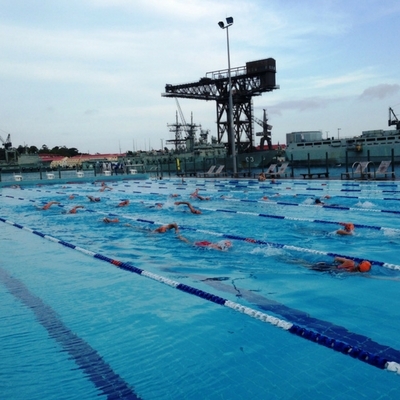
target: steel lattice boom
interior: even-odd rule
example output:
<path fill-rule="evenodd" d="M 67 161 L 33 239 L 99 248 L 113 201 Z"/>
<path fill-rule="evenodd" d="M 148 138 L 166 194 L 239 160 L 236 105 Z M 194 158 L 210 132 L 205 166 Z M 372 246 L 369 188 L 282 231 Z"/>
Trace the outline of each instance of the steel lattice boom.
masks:
<path fill-rule="evenodd" d="M 236 144 L 239 152 L 243 152 L 247 150 L 252 150 L 253 144 L 253 116 L 252 97 L 261 95 L 262 93 L 271 91 L 280 88 L 275 84 L 276 66 L 275 59 L 270 58 L 246 63 L 246 66 L 231 69 L 232 92 L 233 104 L 233 120 Z M 197 82 L 178 85 L 166 84 L 164 97 L 186 98 L 202 100 L 212 100 L 216 101 L 217 124 L 218 130 L 218 142 L 222 144 L 226 133 L 227 139 L 226 141 L 231 149 L 228 126 L 229 120 L 228 116 L 229 98 L 228 69 L 209 72 Z M 247 140 L 242 140 L 243 134 Z"/>

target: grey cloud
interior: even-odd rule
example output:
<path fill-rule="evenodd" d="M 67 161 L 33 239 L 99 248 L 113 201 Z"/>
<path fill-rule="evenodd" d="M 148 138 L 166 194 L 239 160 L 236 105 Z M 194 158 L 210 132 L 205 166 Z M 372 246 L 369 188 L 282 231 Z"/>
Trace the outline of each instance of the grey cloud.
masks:
<path fill-rule="evenodd" d="M 282 111 L 289 110 L 294 110 L 302 112 L 305 111 L 310 111 L 318 109 L 326 108 L 330 104 L 341 100 L 337 98 L 335 99 L 331 98 L 313 97 L 301 99 L 298 100 L 286 101 L 278 103 L 270 107 L 268 107 L 268 111 L 272 114 L 281 115 Z"/>
<path fill-rule="evenodd" d="M 391 96 L 399 92 L 400 90 L 400 85 L 396 84 L 382 84 L 374 86 L 368 88 L 364 90 L 360 97 L 360 99 L 364 100 L 368 99 L 368 100 L 376 98 L 381 99 Z"/>

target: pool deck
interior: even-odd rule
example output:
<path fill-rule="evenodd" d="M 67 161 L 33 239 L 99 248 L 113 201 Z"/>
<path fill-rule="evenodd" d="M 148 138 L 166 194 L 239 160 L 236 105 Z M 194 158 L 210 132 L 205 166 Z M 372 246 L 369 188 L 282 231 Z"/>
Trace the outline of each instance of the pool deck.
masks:
<path fill-rule="evenodd" d="M 50 175 L 42 174 L 47 177 L 40 179 L 29 179 L 29 174 L 9 176 L 0 180 L 0 188 L 4 187 L 53 185 L 56 184 L 69 184 L 111 182 L 117 182 L 127 180 L 141 180 L 156 179 L 158 180 L 167 179 L 198 180 L 196 179 L 207 180 L 253 180 L 257 181 L 259 172 L 247 171 L 241 171 L 234 176 L 230 174 L 222 176 L 199 177 L 191 175 L 179 176 L 175 174 L 161 176 L 151 175 L 148 173 L 126 174 L 110 175 L 84 175 L 69 176 L 65 178 L 61 178 L 54 174 Z M 369 182 L 373 181 L 386 182 L 392 182 L 397 181 L 400 179 L 390 172 L 387 176 L 378 176 L 380 177 L 368 176 L 367 178 L 350 173 L 346 173 L 346 177 L 342 171 L 335 170 L 329 173 L 321 172 L 304 173 L 303 169 L 295 172 L 287 171 L 279 177 L 267 178 L 265 182 L 276 181 L 282 181 L 296 179 L 307 181 L 322 181 L 333 180 L 352 181 Z"/>
<path fill-rule="evenodd" d="M 23 175 L 21 180 L 16 176 L 14 180 L 4 180 L 0 181 L 0 188 L 5 187 L 25 186 L 29 186 L 63 184 L 72 184 L 89 183 L 112 182 L 128 180 L 145 180 L 150 178 L 148 174 L 139 173 L 132 175 L 133 174 L 121 175 L 115 175 L 107 176 L 109 175 L 85 176 L 79 176 L 63 178 L 58 178 L 55 176 L 50 179 L 24 179 Z"/>

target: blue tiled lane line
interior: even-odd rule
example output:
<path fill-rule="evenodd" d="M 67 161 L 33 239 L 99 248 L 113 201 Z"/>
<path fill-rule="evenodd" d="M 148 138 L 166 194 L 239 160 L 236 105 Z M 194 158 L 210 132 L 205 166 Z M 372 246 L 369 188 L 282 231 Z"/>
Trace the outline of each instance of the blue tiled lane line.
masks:
<path fill-rule="evenodd" d="M 380 368 L 384 368 L 384 362 L 389 359 L 396 360 L 400 360 L 400 351 L 375 342 L 366 336 L 350 332 L 344 327 L 333 324 L 329 322 L 317 319 L 302 311 L 288 307 L 276 301 L 269 299 L 250 291 L 240 289 L 240 295 L 247 300 L 257 305 L 260 309 L 267 312 L 271 312 L 291 321 L 294 325 L 288 330 L 292 333 L 309 340 L 349 355 L 355 358 L 366 357 L 366 352 L 361 347 L 368 348 L 369 357 L 369 361 L 363 360 Z M 238 288 L 233 288 L 221 282 L 215 281 L 207 281 L 204 276 L 193 275 L 195 278 L 201 280 L 214 288 L 235 294 L 237 293 Z M 379 354 L 378 358 L 374 358 L 373 354 L 377 355 Z"/>
<path fill-rule="evenodd" d="M 52 338 L 60 344 L 65 351 L 72 357 L 75 362 L 84 372 L 96 388 L 110 399 L 121 399 L 132 400 L 141 399 L 134 392 L 130 386 L 117 374 L 112 369 L 102 358 L 100 354 L 87 343 L 67 328 L 58 317 L 54 310 L 43 302 L 40 298 L 32 294 L 26 286 L 21 281 L 10 275 L 5 270 L 0 267 L 0 280 L 12 295 L 19 300 L 34 313 L 38 321 L 47 331 Z"/>
<path fill-rule="evenodd" d="M 341 327 L 312 318 L 303 313 L 299 324 L 287 321 L 215 295 L 178 282 L 136 267 L 132 265 L 80 247 L 4 219 L 0 217 L 0 221 L 32 233 L 41 237 L 111 264 L 119 268 L 151 279 L 200 298 L 245 314 L 250 317 L 274 325 L 299 337 L 311 341 L 379 368 L 394 372 L 400 375 L 400 351 L 374 342 L 367 337 L 349 332 Z M 271 302 L 270 306 L 260 305 L 260 309 L 267 309 L 277 313 L 284 310 L 288 319 L 299 320 L 295 317 L 298 311 L 275 302 Z M 47 315 L 38 312 L 39 320 L 47 321 Z M 82 345 L 82 352 L 90 356 L 90 352 L 86 350 L 87 344 Z M 76 337 L 72 334 L 71 338 L 65 342 L 69 344 Z M 99 383 L 95 378 L 94 382 L 96 385 L 104 384 L 100 379 Z M 325 332 L 333 333 L 335 337 L 327 336 Z M 60 322 L 60 332 L 65 328 Z M 88 365 L 88 373 L 92 372 Z M 323 333 L 317 331 L 321 328 Z M 357 343 L 357 345 L 349 343 Z"/>

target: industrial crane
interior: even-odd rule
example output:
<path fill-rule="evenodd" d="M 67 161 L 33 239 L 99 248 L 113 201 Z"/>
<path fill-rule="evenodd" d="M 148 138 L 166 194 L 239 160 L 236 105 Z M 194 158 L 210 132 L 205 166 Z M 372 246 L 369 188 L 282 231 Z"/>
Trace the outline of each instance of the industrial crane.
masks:
<path fill-rule="evenodd" d="M 265 141 L 267 141 L 269 151 L 270 150 L 272 150 L 271 133 L 272 126 L 268 124 L 268 120 L 266 112 L 264 108 L 263 120 L 258 119 L 257 117 L 253 116 L 253 120 L 259 125 L 263 128 L 263 132 L 257 133 L 256 132 L 256 136 L 262 136 L 260 140 L 260 150 L 263 150 Z"/>
<path fill-rule="evenodd" d="M 6 162 L 8 163 L 10 160 L 9 154 L 12 154 L 15 161 L 17 157 L 17 152 L 15 148 L 12 147 L 11 139 L 9 133 L 5 141 L 0 134 L 0 141 L 1 141 L 4 148 Z"/>
<path fill-rule="evenodd" d="M 395 125 L 396 127 L 396 129 L 400 129 L 400 122 L 396 115 L 391 107 L 389 107 L 389 116 L 388 125 L 390 126 Z M 392 120 L 392 115 L 394 118 L 394 120 Z"/>
<path fill-rule="evenodd" d="M 12 147 L 11 138 L 10 140 L 10 135 L 9 133 L 7 137 L 5 141 L 0 135 L 0 139 L 3 145 L 6 150 L 10 149 Z"/>
<path fill-rule="evenodd" d="M 280 88 L 275 82 L 276 68 L 276 61 L 272 58 L 247 62 L 245 66 L 238 67 L 209 72 L 199 80 L 191 83 L 176 85 L 166 84 L 165 91 L 161 96 L 168 97 L 197 99 L 207 101 L 212 100 L 216 101 L 217 121 L 217 143 L 227 143 L 231 153 L 233 148 L 234 143 L 241 154 L 244 149 L 249 149 L 252 147 L 253 139 L 252 97 L 260 95 L 265 92 L 269 92 Z M 231 111 L 233 118 L 233 123 L 234 139 L 232 144 L 232 135 L 228 135 L 229 130 L 230 118 L 227 117 Z M 229 110 L 229 95 L 232 92 L 233 102 L 232 106 L 233 110 Z M 231 85 L 229 85 L 229 76 L 231 76 Z M 243 133 L 246 137 L 241 139 Z M 227 141 L 223 142 L 225 136 Z"/>

